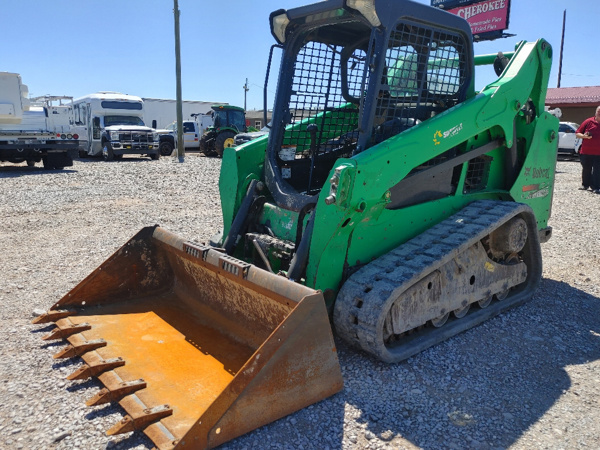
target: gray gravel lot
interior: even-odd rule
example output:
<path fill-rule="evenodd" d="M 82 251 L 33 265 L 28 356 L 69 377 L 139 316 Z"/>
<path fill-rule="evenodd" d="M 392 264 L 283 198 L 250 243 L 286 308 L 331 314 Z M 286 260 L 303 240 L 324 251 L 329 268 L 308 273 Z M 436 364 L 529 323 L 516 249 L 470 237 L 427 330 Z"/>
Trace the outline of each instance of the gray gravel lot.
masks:
<path fill-rule="evenodd" d="M 395 366 L 383 364 L 351 349 L 336 338 L 346 388 L 339 394 L 224 445 L 226 449 L 259 448 L 288 449 L 407 449 L 600 448 L 600 269 L 598 237 L 600 226 L 600 195 L 578 191 L 580 166 L 578 162 L 558 162 L 552 221 L 555 236 L 543 246 L 544 268 L 542 285 L 530 303 L 504 314 Z M 64 379 L 81 361 L 58 361 L 50 358 L 63 344 L 42 342 L 41 338 L 51 327 L 30 325 L 33 310 L 47 309 L 112 254 L 142 227 L 157 223 L 181 236 L 201 243 L 221 228 L 218 182 L 220 160 L 189 153 L 183 165 L 171 157 L 156 161 L 127 157 L 122 161 L 76 160 L 74 166 L 63 171 L 46 171 L 21 165 L 0 164 L 0 214 L 3 222 L 0 232 L 0 329 L 5 339 L 0 340 L 0 449 L 152 449 L 152 444 L 141 432 L 109 438 L 103 432 L 123 417 L 118 404 L 89 408 L 83 403 L 101 388 L 98 381 L 70 382 Z"/>

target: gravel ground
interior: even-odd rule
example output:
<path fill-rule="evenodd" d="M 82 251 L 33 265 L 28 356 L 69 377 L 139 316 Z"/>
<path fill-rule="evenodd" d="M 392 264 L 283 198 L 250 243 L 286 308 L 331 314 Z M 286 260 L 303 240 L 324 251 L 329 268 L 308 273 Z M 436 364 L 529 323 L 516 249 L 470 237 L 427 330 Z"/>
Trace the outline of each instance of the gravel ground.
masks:
<path fill-rule="evenodd" d="M 346 388 L 339 394 L 224 445 L 226 449 L 259 448 L 290 449 L 405 449 L 600 448 L 600 362 L 600 262 L 597 255 L 600 196 L 578 190 L 580 169 L 578 162 L 558 162 L 552 221 L 555 236 L 543 246 L 544 262 L 543 282 L 532 301 L 399 364 L 387 365 L 360 354 L 336 339 Z M 131 157 L 115 163 L 80 159 L 66 171 L 50 171 L 7 164 L 0 165 L 0 215 L 4 222 L 0 232 L 0 329 L 5 337 L 0 343 L 0 449 L 140 449 L 153 448 L 142 432 L 109 438 L 103 432 L 123 417 L 119 406 L 86 407 L 83 402 L 95 394 L 101 385 L 96 381 L 69 382 L 64 379 L 81 361 L 55 362 L 51 357 L 63 344 L 40 341 L 50 327 L 30 325 L 33 310 L 47 309 L 143 227 L 157 223 L 187 239 L 204 242 L 221 227 L 217 182 L 220 160 L 189 154 L 184 165 L 169 157 L 156 162 Z"/>

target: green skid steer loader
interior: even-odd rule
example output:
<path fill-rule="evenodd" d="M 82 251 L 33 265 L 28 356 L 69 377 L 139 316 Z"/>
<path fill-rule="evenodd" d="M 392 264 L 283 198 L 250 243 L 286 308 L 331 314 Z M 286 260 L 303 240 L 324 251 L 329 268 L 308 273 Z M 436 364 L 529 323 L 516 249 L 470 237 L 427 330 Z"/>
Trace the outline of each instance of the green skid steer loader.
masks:
<path fill-rule="evenodd" d="M 556 157 L 558 120 L 543 109 L 553 53 L 547 41 L 521 42 L 512 53 L 474 57 L 471 30 L 465 20 L 435 8 L 405 0 L 331 0 L 270 14 L 271 29 L 282 55 L 270 134 L 224 152 L 219 182 L 224 230 L 207 244 L 191 243 L 157 226 L 143 229 L 35 322 L 57 324 L 46 339 L 66 339 L 69 345 L 55 357 L 81 357 L 86 364 L 68 378 L 97 377 L 105 387 L 87 404 L 118 401 L 127 414 L 108 434 L 142 430 L 160 449 L 211 448 L 334 394 L 343 388 L 330 322 L 337 335 L 368 355 L 394 364 L 530 299 L 541 279 L 542 262 L 540 244 L 548 239 Z M 476 93 L 475 66 L 495 66 L 498 79 Z"/>

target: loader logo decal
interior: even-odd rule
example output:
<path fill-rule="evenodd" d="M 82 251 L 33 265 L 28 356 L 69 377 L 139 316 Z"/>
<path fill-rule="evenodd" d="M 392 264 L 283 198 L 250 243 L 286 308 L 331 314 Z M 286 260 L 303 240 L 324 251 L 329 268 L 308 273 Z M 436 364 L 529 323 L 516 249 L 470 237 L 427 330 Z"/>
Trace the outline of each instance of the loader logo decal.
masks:
<path fill-rule="evenodd" d="M 547 197 L 550 193 L 550 187 L 549 183 L 546 182 L 538 184 L 526 185 L 522 187 L 522 199 L 531 199 Z"/>
<path fill-rule="evenodd" d="M 533 178 L 542 178 L 549 179 L 550 177 L 550 169 L 546 168 L 533 168 Z"/>
<path fill-rule="evenodd" d="M 525 177 L 529 177 L 530 176 L 535 179 L 539 179 L 542 178 L 546 179 L 550 179 L 551 175 L 550 169 L 548 168 L 537 168 L 525 167 L 524 172 Z"/>
<path fill-rule="evenodd" d="M 460 124 L 455 126 L 448 130 L 443 132 L 441 130 L 437 130 L 434 134 L 433 141 L 435 145 L 439 145 L 441 143 L 438 139 L 438 138 L 442 138 L 444 139 L 455 136 L 463 129 L 463 125 L 461 122 Z"/>
<path fill-rule="evenodd" d="M 463 124 L 461 122 L 460 124 L 444 132 L 443 135 L 444 139 L 449 138 L 447 137 L 452 137 L 458 134 L 463 128 Z"/>

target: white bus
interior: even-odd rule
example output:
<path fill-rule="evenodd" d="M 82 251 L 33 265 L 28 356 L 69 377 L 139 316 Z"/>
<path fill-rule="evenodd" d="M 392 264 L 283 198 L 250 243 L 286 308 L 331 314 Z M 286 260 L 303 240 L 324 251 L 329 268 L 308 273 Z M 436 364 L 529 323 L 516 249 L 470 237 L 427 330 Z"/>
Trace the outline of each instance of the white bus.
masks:
<path fill-rule="evenodd" d="M 146 126 L 143 121 L 144 109 L 143 101 L 140 97 L 113 92 L 99 92 L 73 100 L 73 120 L 72 133 L 79 133 L 81 145 L 79 152 L 80 157 L 102 155 L 105 160 L 119 159 L 125 154 L 147 155 L 154 159 L 158 159 L 158 136 L 153 129 Z"/>

